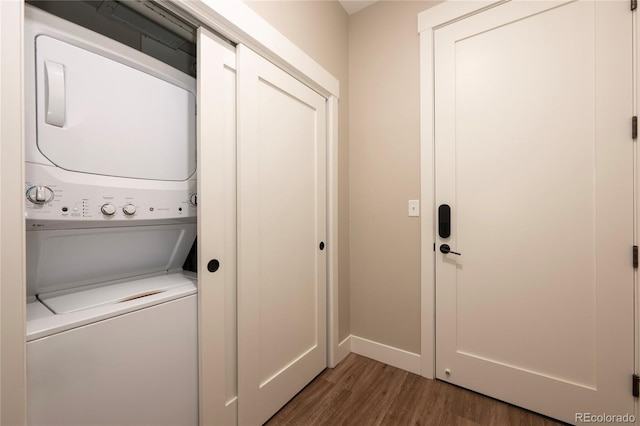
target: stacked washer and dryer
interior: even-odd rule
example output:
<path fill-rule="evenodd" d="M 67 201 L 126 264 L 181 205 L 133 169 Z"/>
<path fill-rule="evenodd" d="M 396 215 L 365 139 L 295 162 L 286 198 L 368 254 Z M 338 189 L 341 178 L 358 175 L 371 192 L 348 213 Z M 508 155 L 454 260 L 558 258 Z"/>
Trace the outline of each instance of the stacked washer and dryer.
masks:
<path fill-rule="evenodd" d="M 157 60 L 103 36 L 27 5 L 25 13 L 26 194 L 27 260 L 27 341 L 28 419 L 31 425 L 196 425 L 198 420 L 197 321 L 197 292 L 195 275 L 181 269 L 196 237 L 196 86 L 193 78 Z"/>

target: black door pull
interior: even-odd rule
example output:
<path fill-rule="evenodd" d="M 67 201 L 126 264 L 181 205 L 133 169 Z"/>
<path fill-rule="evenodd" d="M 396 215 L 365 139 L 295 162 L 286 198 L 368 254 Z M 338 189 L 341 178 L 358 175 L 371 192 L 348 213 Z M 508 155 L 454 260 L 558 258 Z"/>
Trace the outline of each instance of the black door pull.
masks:
<path fill-rule="evenodd" d="M 450 206 L 446 204 L 443 204 L 438 207 L 438 233 L 441 238 L 446 238 L 450 237 L 451 231 L 451 211 Z"/>
<path fill-rule="evenodd" d="M 213 259 L 209 261 L 207 265 L 207 270 L 212 273 L 217 271 L 218 270 L 220 266 L 220 262 L 216 259 Z"/>
<path fill-rule="evenodd" d="M 444 254 L 448 254 L 461 255 L 461 253 L 455 252 L 451 250 L 450 246 L 446 244 L 442 244 L 439 249 L 440 249 L 440 252 Z"/>

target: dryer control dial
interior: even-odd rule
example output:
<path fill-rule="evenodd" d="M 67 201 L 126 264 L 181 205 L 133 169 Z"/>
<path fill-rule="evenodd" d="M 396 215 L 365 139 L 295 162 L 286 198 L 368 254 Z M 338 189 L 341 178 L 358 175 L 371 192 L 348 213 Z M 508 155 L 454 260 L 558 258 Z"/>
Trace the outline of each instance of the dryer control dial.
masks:
<path fill-rule="evenodd" d="M 114 215 L 116 211 L 116 207 L 112 204 L 111 204 L 108 203 L 101 206 L 101 212 L 105 215 L 110 216 Z"/>
<path fill-rule="evenodd" d="M 49 187 L 43 186 L 31 186 L 27 191 L 27 199 L 33 203 L 41 205 L 49 202 L 53 200 L 54 196 L 54 192 Z"/>
<path fill-rule="evenodd" d="M 194 194 L 191 194 L 190 198 L 189 202 L 190 200 L 191 205 L 196 206 L 197 206 L 197 193 L 192 193 Z"/>
<path fill-rule="evenodd" d="M 128 204 L 124 206 L 122 210 L 123 210 L 124 214 L 130 216 L 135 214 L 136 212 L 136 208 L 135 206 L 131 204 Z"/>

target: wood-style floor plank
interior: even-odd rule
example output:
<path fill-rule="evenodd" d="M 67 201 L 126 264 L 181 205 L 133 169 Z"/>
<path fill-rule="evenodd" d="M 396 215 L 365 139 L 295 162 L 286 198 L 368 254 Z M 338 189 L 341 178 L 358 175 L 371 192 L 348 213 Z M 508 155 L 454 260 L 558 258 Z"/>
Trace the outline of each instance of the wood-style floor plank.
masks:
<path fill-rule="evenodd" d="M 327 425 L 362 426 L 437 426 L 476 426 L 480 425 L 551 426 L 564 424 L 542 416 L 444 382 L 426 379 L 418 375 L 351 353 L 336 368 L 325 370 L 267 422 L 268 426 L 288 425 L 293 426 L 303 425 L 314 426 Z"/>
<path fill-rule="evenodd" d="M 346 402 L 329 419 L 329 424 L 336 425 L 367 424 L 372 426 L 381 424 L 382 419 L 393 401 L 406 377 L 408 372 L 381 363 L 373 362 L 371 367 L 367 369 L 358 377 Z"/>

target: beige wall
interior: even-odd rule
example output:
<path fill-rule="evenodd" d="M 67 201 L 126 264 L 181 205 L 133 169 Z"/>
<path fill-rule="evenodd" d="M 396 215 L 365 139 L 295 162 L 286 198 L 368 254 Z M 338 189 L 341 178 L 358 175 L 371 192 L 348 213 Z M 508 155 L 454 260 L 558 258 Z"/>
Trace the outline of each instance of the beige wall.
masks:
<path fill-rule="evenodd" d="M 350 301 L 349 280 L 350 274 L 349 241 L 349 143 L 348 124 L 349 120 L 348 15 L 337 1 L 246 1 L 248 5 L 263 18 L 339 80 L 340 84 L 339 115 L 339 162 L 338 166 L 339 184 L 339 340 L 345 339 L 350 333 Z"/>
<path fill-rule="evenodd" d="M 424 1 L 381 1 L 351 16 L 349 24 L 349 50 L 350 110 L 349 114 L 350 172 L 351 316 L 351 331 L 353 335 L 420 354 L 420 218 L 408 216 L 408 199 L 420 199 L 419 67 L 419 38 L 417 32 L 417 14 L 437 3 Z M 422 200 L 420 209 L 433 208 Z"/>

